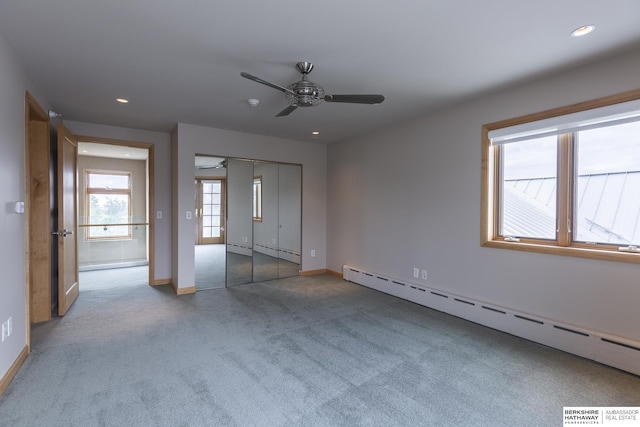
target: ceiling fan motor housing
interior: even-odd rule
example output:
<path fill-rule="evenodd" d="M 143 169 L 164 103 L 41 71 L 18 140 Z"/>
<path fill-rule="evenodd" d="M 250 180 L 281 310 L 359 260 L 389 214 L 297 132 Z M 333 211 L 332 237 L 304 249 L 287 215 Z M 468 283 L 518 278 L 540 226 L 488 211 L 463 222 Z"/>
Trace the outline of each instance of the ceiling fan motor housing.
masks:
<path fill-rule="evenodd" d="M 292 92 L 285 92 L 287 101 L 290 105 L 298 107 L 314 106 L 321 103 L 324 97 L 324 90 L 321 86 L 306 79 L 306 75 L 304 75 L 303 80 L 294 83 L 288 86 L 288 89 Z"/>

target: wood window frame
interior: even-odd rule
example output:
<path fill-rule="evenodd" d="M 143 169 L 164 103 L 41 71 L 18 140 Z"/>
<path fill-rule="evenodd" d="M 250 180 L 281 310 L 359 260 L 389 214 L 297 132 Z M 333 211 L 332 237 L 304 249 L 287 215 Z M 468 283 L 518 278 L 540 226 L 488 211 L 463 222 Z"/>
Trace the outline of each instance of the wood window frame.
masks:
<path fill-rule="evenodd" d="M 483 125 L 482 130 L 481 187 L 481 246 L 495 248 L 614 261 L 640 263 L 640 253 L 619 251 L 615 245 L 574 242 L 571 236 L 571 215 L 575 210 L 572 184 L 575 179 L 573 143 L 572 133 L 560 135 L 558 147 L 557 218 L 558 226 L 557 237 L 554 241 L 524 238 L 512 242 L 499 234 L 500 208 L 499 192 L 501 183 L 500 152 L 499 146 L 492 146 L 489 137 L 489 131 L 578 112 L 586 110 L 640 99 L 640 89 L 588 101 Z"/>
<path fill-rule="evenodd" d="M 91 215 L 90 208 L 90 196 L 94 194 L 111 194 L 124 195 L 128 196 L 128 218 L 132 217 L 132 203 L 131 198 L 132 188 L 132 172 L 91 169 L 84 170 L 85 195 L 84 199 L 85 213 L 87 220 L 85 238 L 88 241 L 101 241 L 128 240 L 132 239 L 132 232 L 131 221 L 121 224 L 90 224 Z M 110 190 L 99 188 L 93 188 L 89 186 L 89 176 L 93 174 L 96 175 L 119 175 L 128 177 L 128 189 L 118 189 Z M 90 233 L 91 228 L 97 226 L 124 226 L 127 225 L 127 234 L 112 236 L 91 236 Z"/>

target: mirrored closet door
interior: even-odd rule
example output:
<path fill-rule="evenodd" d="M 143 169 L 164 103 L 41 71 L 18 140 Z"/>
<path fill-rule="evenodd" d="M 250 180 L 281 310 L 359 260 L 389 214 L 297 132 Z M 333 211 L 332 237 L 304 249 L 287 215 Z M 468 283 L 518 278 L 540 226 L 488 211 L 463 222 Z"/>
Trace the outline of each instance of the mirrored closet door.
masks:
<path fill-rule="evenodd" d="M 281 163 L 234 159 L 229 159 L 227 163 L 227 287 L 253 282 L 257 282 L 298 275 L 300 270 L 301 226 L 301 166 Z"/>
<path fill-rule="evenodd" d="M 226 286 L 230 287 L 253 282 L 253 204 L 254 161 L 229 158 L 227 162 L 227 209 L 226 232 Z"/>

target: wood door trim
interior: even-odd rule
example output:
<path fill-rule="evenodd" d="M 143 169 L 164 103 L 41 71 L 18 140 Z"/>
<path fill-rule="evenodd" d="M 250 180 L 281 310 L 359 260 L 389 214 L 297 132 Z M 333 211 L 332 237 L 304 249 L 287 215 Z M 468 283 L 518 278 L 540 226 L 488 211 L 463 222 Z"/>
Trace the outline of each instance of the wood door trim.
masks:
<path fill-rule="evenodd" d="M 49 320 L 51 316 L 51 250 L 49 218 L 49 170 L 50 148 L 49 115 L 28 91 L 25 94 L 25 208 L 26 215 L 25 222 L 25 292 L 26 298 L 25 317 L 26 343 L 29 353 L 31 348 L 31 322 Z M 39 283 L 47 295 L 46 310 L 40 310 L 49 314 L 33 319 L 36 313 L 32 306 L 34 302 L 32 282 L 34 281 L 36 264 L 41 267 L 46 266 L 47 272 Z M 45 170 L 37 171 L 34 163 L 35 153 L 45 156 L 46 160 Z M 43 206 L 38 206 L 33 202 L 36 195 L 36 189 L 46 192 L 46 204 L 42 201 Z M 39 183 L 34 187 L 32 176 L 35 172 L 43 174 L 44 183 Z M 47 241 L 38 243 L 32 239 L 45 232 Z M 33 130 L 35 126 L 44 127 L 39 136 L 34 135 Z M 39 219 L 41 226 L 36 228 L 36 221 L 41 214 L 47 216 Z M 35 142 L 34 138 L 39 138 Z"/>

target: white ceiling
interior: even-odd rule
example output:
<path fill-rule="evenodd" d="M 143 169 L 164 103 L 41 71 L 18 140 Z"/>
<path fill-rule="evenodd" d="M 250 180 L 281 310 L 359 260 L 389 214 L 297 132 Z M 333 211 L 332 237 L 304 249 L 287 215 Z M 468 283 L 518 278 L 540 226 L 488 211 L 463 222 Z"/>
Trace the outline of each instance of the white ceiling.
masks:
<path fill-rule="evenodd" d="M 80 156 L 113 158 L 135 160 L 146 160 L 148 157 L 148 150 L 139 148 L 117 145 L 83 142 L 78 142 L 78 153 Z"/>
<path fill-rule="evenodd" d="M 310 141 L 313 129 L 321 132 L 317 142 L 333 142 L 398 123 L 473 97 L 640 46 L 640 0 L 482 0 L 395 0 L 254 1 L 150 0 L 122 1 L 82 0 L 1 0 L 0 5 L 0 31 L 39 90 L 64 119 L 169 132 L 179 122 Z M 299 108 L 288 117 L 273 117 L 287 105 L 283 93 L 240 77 L 241 70 L 282 86 L 300 80 L 294 63 L 305 60 L 316 64 L 309 77 L 331 94 L 385 94 L 386 100 L 378 106 L 326 103 L 310 108 Z M 596 30 L 586 37 L 572 38 L 568 33 L 583 24 L 595 24 Z M 260 106 L 251 108 L 246 99 L 260 98 Z M 117 96 L 131 100 L 126 106 L 114 102 Z"/>

